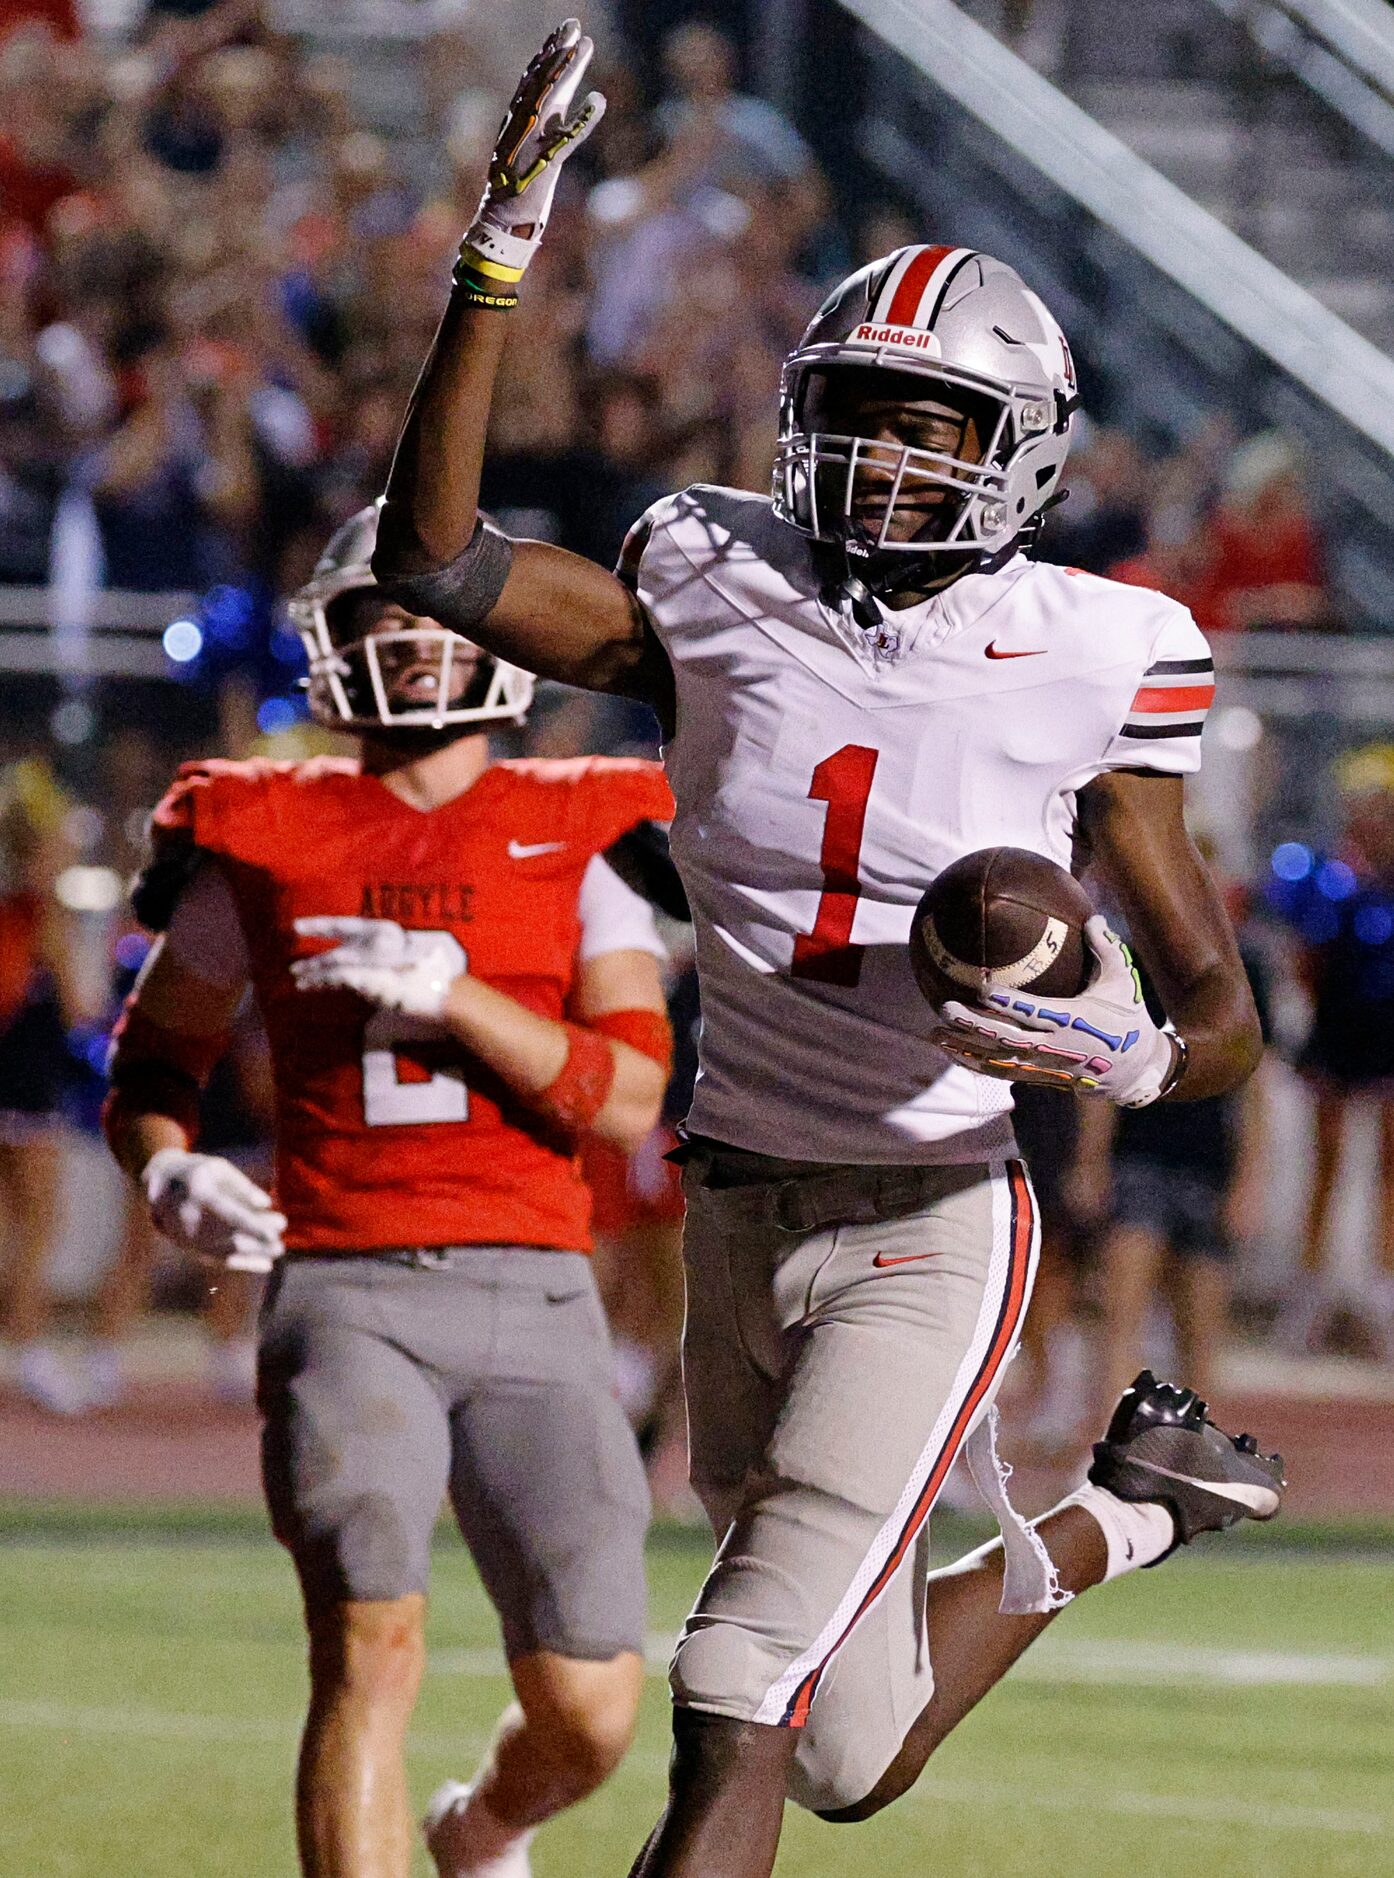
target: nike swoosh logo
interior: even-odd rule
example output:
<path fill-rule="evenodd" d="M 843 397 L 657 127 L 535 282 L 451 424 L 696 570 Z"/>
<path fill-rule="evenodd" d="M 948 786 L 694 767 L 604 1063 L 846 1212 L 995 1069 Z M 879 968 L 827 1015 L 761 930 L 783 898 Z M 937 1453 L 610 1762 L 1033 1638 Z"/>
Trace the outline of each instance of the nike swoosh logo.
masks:
<path fill-rule="evenodd" d="M 1258 1513 L 1276 1512 L 1281 1497 L 1274 1488 L 1234 1482 L 1216 1482 L 1189 1476 L 1139 1458 L 1134 1458 L 1130 1464 L 1158 1475 L 1185 1483 L 1247 1507 Z"/>
<path fill-rule="evenodd" d="M 912 1262 L 917 1262 L 933 1257 L 931 1253 L 889 1256 L 878 1253 L 873 1260 L 874 1266 L 884 1269 Z"/>
<path fill-rule="evenodd" d="M 507 852 L 510 859 L 521 860 L 560 851 L 567 845 L 562 842 L 547 842 L 526 844 L 510 839 L 507 846 Z"/>
<path fill-rule="evenodd" d="M 985 648 L 985 656 L 991 660 L 998 660 L 1011 659 L 1030 656 L 1043 656 L 1046 649 L 1022 650 L 997 650 L 995 640 Z"/>

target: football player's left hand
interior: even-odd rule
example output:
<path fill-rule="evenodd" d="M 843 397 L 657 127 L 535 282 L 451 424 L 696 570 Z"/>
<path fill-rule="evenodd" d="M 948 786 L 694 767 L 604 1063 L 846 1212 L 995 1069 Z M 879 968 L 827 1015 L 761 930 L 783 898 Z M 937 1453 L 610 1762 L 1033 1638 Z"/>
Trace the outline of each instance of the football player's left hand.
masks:
<path fill-rule="evenodd" d="M 1087 990 L 1073 998 L 1040 1000 L 1024 992 L 989 993 L 981 1009 L 951 1000 L 941 1008 L 942 1023 L 930 1040 L 955 1060 L 980 1073 L 1000 1079 L 1101 1095 L 1124 1107 L 1146 1107 L 1164 1092 L 1177 1058 L 1171 1034 L 1153 1021 L 1144 1003 L 1140 981 L 1128 948 L 1097 914 L 1083 928 L 1097 966 Z"/>
<path fill-rule="evenodd" d="M 429 1020 L 440 1020 L 451 985 L 459 974 L 460 948 L 445 934 L 407 930 L 391 920 L 327 916 L 296 919 L 294 928 L 301 936 L 338 941 L 331 950 L 292 962 L 291 973 L 298 990 L 350 989 L 378 1007 Z"/>

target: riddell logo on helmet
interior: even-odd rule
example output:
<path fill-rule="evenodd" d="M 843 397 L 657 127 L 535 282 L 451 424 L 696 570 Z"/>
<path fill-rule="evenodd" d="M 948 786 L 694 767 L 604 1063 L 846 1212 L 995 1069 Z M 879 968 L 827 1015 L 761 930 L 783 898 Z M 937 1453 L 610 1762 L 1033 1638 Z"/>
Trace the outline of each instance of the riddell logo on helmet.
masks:
<path fill-rule="evenodd" d="M 857 327 L 851 336 L 851 343 L 867 343 L 881 345 L 892 345 L 913 349 L 930 351 L 938 355 L 940 351 L 940 342 L 934 333 L 906 327 L 891 325 L 862 324 Z"/>

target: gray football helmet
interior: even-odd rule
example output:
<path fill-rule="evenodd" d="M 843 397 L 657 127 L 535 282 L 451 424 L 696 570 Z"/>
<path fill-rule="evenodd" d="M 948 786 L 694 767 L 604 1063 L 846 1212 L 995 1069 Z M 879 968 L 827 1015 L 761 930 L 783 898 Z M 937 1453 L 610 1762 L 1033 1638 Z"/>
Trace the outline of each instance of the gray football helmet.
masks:
<path fill-rule="evenodd" d="M 1041 516 L 1056 490 L 1069 448 L 1072 419 L 1079 402 L 1073 364 L 1063 330 L 1010 266 L 966 248 L 919 245 L 901 249 L 851 275 L 829 296 L 786 361 L 781 378 L 779 442 L 773 481 L 773 504 L 776 515 L 813 540 L 838 544 L 853 555 L 890 554 L 990 557 L 1006 548 Z M 925 379 L 927 400 L 935 387 L 974 398 L 987 413 L 981 462 L 923 448 L 807 429 L 805 413 L 812 376 L 847 366 L 874 367 Z M 945 490 L 932 538 L 897 540 L 888 537 L 897 502 L 922 497 L 926 488 Z M 884 515 L 873 532 L 854 517 L 854 484 L 862 467 L 891 482 Z"/>
<path fill-rule="evenodd" d="M 308 704 L 316 721 L 336 728 L 438 728 L 502 722 L 522 724 L 533 699 L 534 676 L 484 651 L 463 635 L 431 621 L 414 621 L 408 629 L 348 637 L 332 616 L 334 603 L 345 595 L 376 588 L 370 565 L 382 503 L 381 499 L 357 512 L 334 533 L 305 585 L 289 601 L 289 616 L 305 647 L 309 666 Z M 393 658 L 411 656 L 415 664 L 433 659 L 436 669 L 435 698 L 429 705 L 394 704 L 390 695 L 391 675 L 384 667 L 383 652 Z M 471 676 L 459 697 L 451 698 L 464 652 Z"/>

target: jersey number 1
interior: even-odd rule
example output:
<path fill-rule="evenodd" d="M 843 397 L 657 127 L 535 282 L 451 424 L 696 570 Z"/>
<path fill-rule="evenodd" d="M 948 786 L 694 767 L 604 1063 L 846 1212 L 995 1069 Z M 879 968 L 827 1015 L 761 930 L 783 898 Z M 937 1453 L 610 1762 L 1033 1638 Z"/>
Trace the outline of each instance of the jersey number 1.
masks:
<path fill-rule="evenodd" d="M 409 1079 L 403 1079 L 398 1057 L 414 1042 L 442 1042 L 439 1026 L 392 1011 L 378 1011 L 365 1025 L 362 1059 L 364 1118 L 368 1126 L 409 1125 L 467 1121 L 469 1114 L 469 1092 L 464 1080 L 464 1069 L 453 1065 L 428 1073 L 420 1070 Z M 446 942 L 453 950 L 456 975 L 467 970 L 467 954 L 451 934 L 423 931 L 419 938 Z"/>
<path fill-rule="evenodd" d="M 824 882 L 812 932 L 796 936 L 791 973 L 792 977 L 851 988 L 859 983 L 864 947 L 851 942 L 851 932 L 861 888 L 858 871 L 867 805 L 879 752 L 866 746 L 846 745 L 815 767 L 808 797 L 828 803 L 820 859 Z"/>

